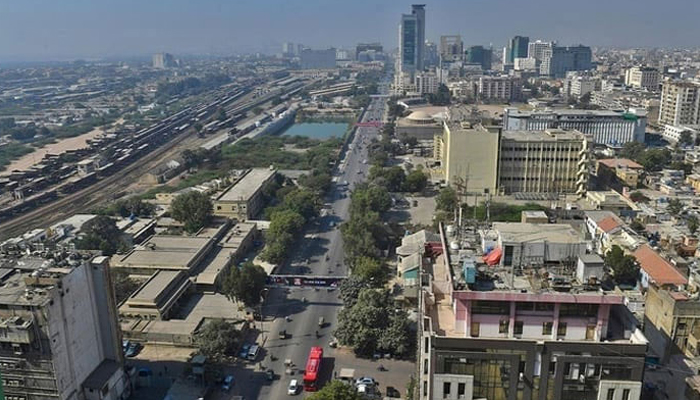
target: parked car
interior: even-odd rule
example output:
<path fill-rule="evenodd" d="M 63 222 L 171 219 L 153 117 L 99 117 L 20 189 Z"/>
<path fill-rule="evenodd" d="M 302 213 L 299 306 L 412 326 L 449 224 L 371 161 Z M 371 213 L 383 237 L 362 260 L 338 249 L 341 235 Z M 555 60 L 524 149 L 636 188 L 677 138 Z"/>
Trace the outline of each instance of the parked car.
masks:
<path fill-rule="evenodd" d="M 125 356 L 128 357 L 134 357 L 139 354 L 139 353 L 141 349 L 142 348 L 140 344 L 136 342 L 130 342 L 129 346 L 125 352 Z"/>
<path fill-rule="evenodd" d="M 258 357 L 260 349 L 261 348 L 257 345 L 253 345 L 249 348 L 248 353 L 246 358 L 250 361 L 255 361 Z"/>
<path fill-rule="evenodd" d="M 235 382 L 234 377 L 231 375 L 227 375 L 224 379 L 222 386 L 222 390 L 227 391 L 227 392 L 230 391 L 231 387 L 233 387 Z"/>
<path fill-rule="evenodd" d="M 241 358 L 246 358 L 251 345 L 247 343 L 243 344 L 238 355 L 240 359 Z"/>
<path fill-rule="evenodd" d="M 288 389 L 287 391 L 288 395 L 295 395 L 298 393 L 299 387 L 298 382 L 296 379 L 292 379 L 289 384 Z"/>
<path fill-rule="evenodd" d="M 279 332 L 279 339 L 286 339 L 287 335 L 287 334 L 286 330 L 282 330 L 280 331 Z"/>
<path fill-rule="evenodd" d="M 358 386 L 361 385 L 370 386 L 374 386 L 376 385 L 376 381 L 371 377 L 361 377 L 357 379 L 355 384 Z"/>

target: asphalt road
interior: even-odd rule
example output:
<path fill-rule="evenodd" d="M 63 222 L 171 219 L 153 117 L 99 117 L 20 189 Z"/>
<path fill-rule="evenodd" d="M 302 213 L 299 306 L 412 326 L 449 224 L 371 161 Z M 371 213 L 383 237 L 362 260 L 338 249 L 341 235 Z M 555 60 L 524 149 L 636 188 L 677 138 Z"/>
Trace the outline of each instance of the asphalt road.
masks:
<path fill-rule="evenodd" d="M 328 382 L 336 365 L 333 357 L 328 357 L 330 341 L 337 322 L 337 315 L 342 305 L 336 290 L 306 288 L 300 289 L 277 289 L 270 289 L 263 310 L 263 335 L 264 349 L 255 366 L 256 372 L 249 375 L 244 381 L 239 378 L 236 392 L 248 399 L 279 399 L 288 398 L 287 387 L 291 379 L 296 379 L 301 383 L 306 360 L 312 346 L 323 346 L 325 351 L 321 374 L 321 382 Z M 350 203 L 350 191 L 356 184 L 365 180 L 369 167 L 367 161 L 367 144 L 378 135 L 380 129 L 371 127 L 360 127 L 356 131 L 352 146 L 344 155 L 344 160 L 334 176 L 338 176 L 338 184 L 333 186 L 326 200 L 328 214 L 320 219 L 316 225 L 309 229 L 288 264 L 280 267 L 277 273 L 282 274 L 333 275 L 347 276 L 347 269 L 345 265 L 342 240 L 338 226 L 347 217 Z M 362 121 L 382 120 L 386 99 L 373 99 Z M 271 382 L 266 380 L 260 366 L 273 369 L 277 378 Z M 287 359 L 292 361 L 296 366 L 293 376 L 286 375 L 283 363 Z M 281 339 L 278 333 L 285 329 L 288 337 Z M 326 324 L 320 329 L 319 320 L 322 316 Z M 274 362 L 269 355 L 274 356 Z M 347 181 L 347 188 L 343 184 Z"/>

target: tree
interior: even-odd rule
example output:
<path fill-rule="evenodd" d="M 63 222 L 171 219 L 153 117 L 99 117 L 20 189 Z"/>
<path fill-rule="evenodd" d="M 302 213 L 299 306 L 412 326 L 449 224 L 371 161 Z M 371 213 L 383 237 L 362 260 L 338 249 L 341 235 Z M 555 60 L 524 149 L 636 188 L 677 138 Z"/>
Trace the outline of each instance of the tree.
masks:
<path fill-rule="evenodd" d="M 368 211 L 374 211 L 380 213 L 386 212 L 391 208 L 392 202 L 391 196 L 384 186 L 375 185 L 359 184 L 351 194 L 351 213 L 356 213 L 363 214 Z"/>
<path fill-rule="evenodd" d="M 691 234 L 695 234 L 698 229 L 699 225 L 699 223 L 698 219 L 695 215 L 691 215 L 690 217 L 689 215 L 687 222 L 687 226 Z"/>
<path fill-rule="evenodd" d="M 680 200 L 676 199 L 670 199 L 668 202 L 667 208 L 670 213 L 674 215 L 676 215 L 680 214 L 684 207 L 683 203 Z"/>
<path fill-rule="evenodd" d="M 630 227 L 633 230 L 638 233 L 642 233 L 645 229 L 645 226 L 639 221 L 635 219 L 631 222 Z"/>
<path fill-rule="evenodd" d="M 451 94 L 449 89 L 445 84 L 440 84 L 436 94 L 428 94 L 428 101 L 433 105 L 438 106 L 445 106 L 451 104 Z"/>
<path fill-rule="evenodd" d="M 184 224 L 184 228 L 187 232 L 192 233 L 196 232 L 205 225 L 212 213 L 212 202 L 206 194 L 196 191 L 191 191 L 177 196 L 173 201 L 170 207 L 172 217 L 178 221 Z"/>
<path fill-rule="evenodd" d="M 644 166 L 645 170 L 650 171 L 658 171 L 662 169 L 667 165 L 668 165 L 671 159 L 671 152 L 667 149 L 648 149 L 642 154 L 638 160 L 639 163 Z"/>
<path fill-rule="evenodd" d="M 361 280 L 372 283 L 372 286 L 382 286 L 387 278 L 387 273 L 386 268 L 379 259 L 371 257 L 361 256 L 352 260 L 351 267 L 353 274 L 358 276 Z"/>
<path fill-rule="evenodd" d="M 641 156 L 645 150 L 645 146 L 643 143 L 635 142 L 629 142 L 624 144 L 620 154 L 622 157 L 634 160 L 639 160 Z"/>
<path fill-rule="evenodd" d="M 630 200 L 634 202 L 639 202 L 644 203 L 649 201 L 650 199 L 647 197 L 642 193 L 638 191 L 634 191 L 636 192 L 632 192 L 629 196 Z"/>
<path fill-rule="evenodd" d="M 125 300 L 140 286 L 138 282 L 130 278 L 129 274 L 122 269 L 116 268 L 110 268 L 111 275 L 111 279 L 117 305 L 121 304 Z"/>
<path fill-rule="evenodd" d="M 439 210 L 449 212 L 453 212 L 455 208 L 458 204 L 458 199 L 456 191 L 451 187 L 446 187 L 441 189 L 436 198 L 436 208 Z"/>
<path fill-rule="evenodd" d="M 695 139 L 690 131 L 683 131 L 680 136 L 678 141 L 679 145 L 684 146 L 689 146 L 694 144 L 695 140 Z"/>
<path fill-rule="evenodd" d="M 361 291 L 370 287 L 369 283 L 362 278 L 356 275 L 352 275 L 343 280 L 339 286 L 340 296 L 342 300 L 345 307 L 350 307 L 354 306 Z"/>
<path fill-rule="evenodd" d="M 222 285 L 222 292 L 231 300 L 235 299 L 242 302 L 249 307 L 259 304 L 260 300 L 260 295 L 265 286 L 267 279 L 267 274 L 263 268 L 250 262 L 246 262 L 240 268 L 236 266 L 231 267 L 228 274 L 225 278 Z"/>
<path fill-rule="evenodd" d="M 364 215 L 352 215 L 350 219 L 341 226 L 341 232 L 343 239 L 344 247 L 347 258 L 351 260 L 357 257 L 364 256 L 375 256 L 379 254 L 376 238 L 373 233 L 379 231 L 380 219 L 378 213 L 374 212 L 368 212 Z"/>
<path fill-rule="evenodd" d="M 361 394 L 352 386 L 340 380 L 333 380 L 328 384 L 324 386 L 324 387 L 307 398 L 307 400 L 363 400 L 365 397 Z"/>
<path fill-rule="evenodd" d="M 681 161 L 673 161 L 669 166 L 670 169 L 683 171 L 685 175 L 688 175 L 692 173 L 693 167 L 692 165 Z"/>
<path fill-rule="evenodd" d="M 417 169 L 412 171 L 406 176 L 405 181 L 403 187 L 405 192 L 410 192 L 414 193 L 423 191 L 427 185 L 428 178 L 427 175 L 420 170 Z"/>
<path fill-rule="evenodd" d="M 300 215 L 306 220 L 311 218 L 317 216 L 320 208 L 320 200 L 318 196 L 309 190 L 299 188 L 288 193 L 283 200 L 283 208 L 294 211 Z"/>
<path fill-rule="evenodd" d="M 222 319 L 215 319 L 203 326 L 200 331 L 195 334 L 194 341 L 200 352 L 210 360 L 217 361 L 221 361 L 226 355 L 234 355 L 242 335 L 240 331 L 236 329 L 235 325 Z"/>
<path fill-rule="evenodd" d="M 611 249 L 605 255 L 604 261 L 607 266 L 610 267 L 613 272 L 614 279 L 617 284 L 626 284 L 635 285 L 639 274 L 639 268 L 634 256 L 624 254 L 624 251 L 618 245 L 613 245 Z"/>
<path fill-rule="evenodd" d="M 227 119 L 228 118 L 226 112 L 224 108 L 219 108 L 217 111 L 217 113 L 215 119 L 219 121 L 223 121 Z"/>
<path fill-rule="evenodd" d="M 115 221 L 111 217 L 103 215 L 98 216 L 87 222 L 81 227 L 81 236 L 76 243 L 76 248 L 86 250 L 101 250 L 103 255 L 110 256 L 116 253 L 119 248 L 124 245 L 122 238 L 122 233 L 116 225 Z"/>

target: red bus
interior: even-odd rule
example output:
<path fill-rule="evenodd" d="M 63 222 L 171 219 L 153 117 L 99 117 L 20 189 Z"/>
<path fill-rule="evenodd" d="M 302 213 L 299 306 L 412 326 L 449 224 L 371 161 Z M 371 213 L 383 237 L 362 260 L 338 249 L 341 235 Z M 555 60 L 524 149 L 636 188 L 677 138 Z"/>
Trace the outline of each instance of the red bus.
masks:
<path fill-rule="evenodd" d="M 323 347 L 312 347 L 310 351 L 305 370 L 303 378 L 303 382 L 304 390 L 307 391 L 312 392 L 317 390 L 317 381 L 321 366 L 321 362 L 323 357 Z"/>

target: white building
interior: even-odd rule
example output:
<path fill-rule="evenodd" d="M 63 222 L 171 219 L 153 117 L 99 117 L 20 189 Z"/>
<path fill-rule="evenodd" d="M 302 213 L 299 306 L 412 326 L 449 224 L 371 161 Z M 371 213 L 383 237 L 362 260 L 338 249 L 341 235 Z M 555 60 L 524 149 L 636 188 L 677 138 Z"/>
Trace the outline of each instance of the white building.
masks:
<path fill-rule="evenodd" d="M 600 88 L 600 79 L 586 75 L 582 75 L 576 72 L 569 72 L 564 82 L 564 93 L 570 97 L 579 98 Z"/>
<path fill-rule="evenodd" d="M 631 109 L 626 112 L 599 110 L 573 110 L 569 109 L 534 111 L 523 111 L 512 108 L 506 108 L 504 115 L 504 130 L 515 131 L 532 131 L 556 128 L 563 129 L 575 129 L 585 134 L 593 135 L 593 139 L 595 144 L 619 146 L 631 141 L 644 142 L 646 123 L 646 111 Z"/>
<path fill-rule="evenodd" d="M 700 130 L 700 125 L 665 125 L 663 133 L 663 137 L 669 141 L 673 143 L 677 143 L 680 139 L 683 132 L 689 132 L 694 142 L 697 137 Z"/>
<path fill-rule="evenodd" d="M 633 67 L 625 70 L 625 85 L 637 88 L 642 88 L 655 91 L 659 89 L 660 75 L 658 69 L 647 67 Z"/>
<path fill-rule="evenodd" d="M 519 78 L 508 76 L 483 76 L 479 78 L 478 85 L 478 92 L 481 100 L 511 101 L 520 99 L 522 92 L 522 84 Z"/>
<path fill-rule="evenodd" d="M 435 73 L 429 72 L 422 72 L 416 74 L 415 81 L 415 87 L 417 92 L 422 95 L 425 94 L 433 94 L 437 93 L 438 87 L 440 82 L 438 77 Z"/>
<path fill-rule="evenodd" d="M 535 71 L 538 69 L 538 65 L 539 61 L 537 59 L 530 57 L 526 58 L 514 58 L 514 70 L 519 71 Z"/>
<path fill-rule="evenodd" d="M 694 82 L 665 80 L 662 85 L 662 93 L 658 120 L 659 124 L 666 125 L 696 125 L 700 124 L 700 84 Z"/>
<path fill-rule="evenodd" d="M 541 62 L 544 57 L 545 51 L 550 49 L 554 46 L 552 42 L 546 42 L 538 40 L 537 41 L 528 43 L 528 58 L 533 58 L 539 62 Z"/>

